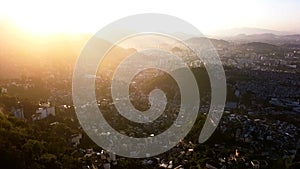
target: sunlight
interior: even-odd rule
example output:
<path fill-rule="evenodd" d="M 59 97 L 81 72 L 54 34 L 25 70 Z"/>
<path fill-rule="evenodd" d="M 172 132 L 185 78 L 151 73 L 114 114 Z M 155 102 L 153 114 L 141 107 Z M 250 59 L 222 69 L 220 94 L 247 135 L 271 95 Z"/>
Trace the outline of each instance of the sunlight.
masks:
<path fill-rule="evenodd" d="M 100 1 L 61 1 L 57 0 L 47 1 L 41 1 L 31 0 L 23 1 L 5 0 L 0 2 L 0 20 L 2 16 L 14 22 L 21 28 L 32 33 L 41 35 L 57 33 L 94 33 L 104 26 L 118 19 L 123 17 L 140 13 L 163 13 L 179 17 L 191 23 L 204 33 L 215 31 L 221 29 L 233 27 L 238 27 L 242 25 L 253 25 L 258 22 L 257 18 L 261 15 L 261 10 L 258 3 L 255 1 L 240 1 L 236 0 L 220 1 L 200 1 L 196 3 L 195 1 L 185 2 L 188 7 L 183 8 L 181 3 L 166 1 L 159 2 L 155 1 L 150 3 L 133 0 L 129 3 L 136 4 L 128 6 L 128 1 L 111 1 L 103 3 Z M 177 8 L 181 8 L 181 11 L 173 10 Z M 133 6 L 140 6 L 140 8 L 136 8 Z M 123 6 L 127 6 L 127 8 L 123 8 Z"/>
<path fill-rule="evenodd" d="M 30 0 L 28 1 L 21 1 L 17 3 L 13 1 L 2 2 L 0 9 L 0 14 L 8 18 L 13 21 L 17 25 L 23 29 L 32 33 L 41 35 L 46 34 L 62 33 L 66 33 L 91 32 L 88 28 L 85 22 L 89 22 L 88 12 L 87 14 L 88 9 L 85 10 L 80 6 L 81 4 L 73 2 L 67 1 L 38 1 Z"/>

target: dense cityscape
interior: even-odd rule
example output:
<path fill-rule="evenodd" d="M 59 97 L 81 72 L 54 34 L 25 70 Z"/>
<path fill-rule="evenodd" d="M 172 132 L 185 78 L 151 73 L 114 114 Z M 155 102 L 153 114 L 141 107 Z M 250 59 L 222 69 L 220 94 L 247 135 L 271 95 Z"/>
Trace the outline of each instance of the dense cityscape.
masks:
<path fill-rule="evenodd" d="M 176 169 L 199 168 L 217 169 L 234 168 L 298 168 L 300 160 L 299 148 L 300 110 L 300 35 L 290 35 L 282 36 L 271 34 L 243 35 L 223 39 L 210 39 L 220 57 L 225 70 L 227 85 L 227 99 L 223 116 L 216 130 L 210 139 L 202 144 L 198 144 L 198 137 L 207 115 L 210 101 L 210 82 L 202 62 L 198 60 L 189 60 L 189 65 L 197 80 L 201 97 L 199 115 L 192 129 L 185 138 L 169 151 L 158 156 L 141 159 L 131 159 L 116 155 L 103 149 L 93 142 L 81 127 L 77 118 L 72 100 L 72 77 L 76 56 L 68 57 L 72 54 L 67 45 L 65 49 L 58 48 L 51 49 L 54 57 L 37 57 L 30 62 L 26 61 L 26 56 L 18 61 L 18 55 L 8 50 L 1 50 L 0 103 L 0 168 L 106 168 L 171 168 Z M 97 75 L 96 84 L 97 103 L 110 125 L 123 134 L 133 137 L 153 137 L 172 125 L 177 116 L 180 99 L 180 94 L 175 81 L 163 72 L 152 70 L 142 72 L 133 79 L 130 90 L 132 102 L 140 111 L 149 109 L 148 93 L 155 88 L 160 88 L 167 94 L 168 104 L 163 115 L 151 124 L 136 125 L 118 114 L 110 94 L 110 82 L 115 62 L 107 61 L 111 66 Z M 135 49 L 124 49 L 120 47 L 111 55 L 135 53 Z M 173 46 L 169 50 L 184 57 L 190 53 Z M 196 37 L 188 40 L 192 43 L 201 44 L 203 37 Z M 16 59 L 14 64 L 8 66 L 12 58 Z M 11 74 L 2 72 L 9 72 L 11 68 Z"/>

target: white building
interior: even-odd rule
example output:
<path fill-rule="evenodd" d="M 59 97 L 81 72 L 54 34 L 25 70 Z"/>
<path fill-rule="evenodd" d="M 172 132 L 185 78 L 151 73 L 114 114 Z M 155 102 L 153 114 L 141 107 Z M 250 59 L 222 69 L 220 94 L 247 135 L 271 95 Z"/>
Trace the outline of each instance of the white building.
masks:
<path fill-rule="evenodd" d="M 81 138 L 82 140 L 82 134 L 80 133 L 78 134 L 73 134 L 71 137 L 71 142 L 74 147 L 78 147 L 76 146 L 80 144 L 80 142 Z"/>
<path fill-rule="evenodd" d="M 6 94 L 7 92 L 7 88 L 3 88 L 2 86 L 1 91 L 2 94 Z"/>
<path fill-rule="evenodd" d="M 34 115 L 32 115 L 32 119 L 33 121 L 43 119 L 49 116 L 50 115 L 51 115 L 55 116 L 55 107 L 50 104 L 50 102 L 46 103 L 39 104 L 40 107 L 37 109 Z"/>
<path fill-rule="evenodd" d="M 14 108 L 13 106 L 12 113 L 16 118 L 23 119 L 24 117 L 23 108 L 21 107 Z"/>

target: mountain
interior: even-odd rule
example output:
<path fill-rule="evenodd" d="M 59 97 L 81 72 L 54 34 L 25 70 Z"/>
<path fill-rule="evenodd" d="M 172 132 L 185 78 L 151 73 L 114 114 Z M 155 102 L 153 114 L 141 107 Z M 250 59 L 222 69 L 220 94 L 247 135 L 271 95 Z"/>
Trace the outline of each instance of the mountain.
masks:
<path fill-rule="evenodd" d="M 222 30 L 215 32 L 214 32 L 210 34 L 214 37 L 219 37 L 223 38 L 226 37 L 230 37 L 240 35 L 245 35 L 262 34 L 269 34 L 282 35 L 286 35 L 293 34 L 293 32 L 281 31 L 267 29 L 255 28 L 244 27 L 242 28 L 234 28 L 230 29 Z"/>
<path fill-rule="evenodd" d="M 240 48 L 246 50 L 252 50 L 259 53 L 267 53 L 274 52 L 279 50 L 278 46 L 266 43 L 258 42 L 250 42 L 252 43 L 243 44 L 239 45 Z"/>
<path fill-rule="evenodd" d="M 0 28 L 0 79 L 13 78 L 18 78 L 22 76 L 27 76 L 40 77 L 44 73 L 56 70 L 60 72 L 69 73 L 68 71 L 72 70 L 82 49 L 91 37 L 89 34 L 57 34 L 41 36 L 36 36 L 27 32 L 25 32 L 11 24 L 8 24 Z M 128 50 L 115 46 L 113 52 L 109 52 L 114 56 L 114 60 L 120 58 L 122 54 L 126 55 L 135 52 L 132 49 Z M 94 52 L 97 52 L 98 48 L 102 46 L 112 46 L 111 43 L 99 38 L 94 38 Z"/>
<path fill-rule="evenodd" d="M 299 49 L 300 48 L 300 44 L 297 44 L 288 43 L 281 45 L 281 47 L 291 49 Z"/>
<path fill-rule="evenodd" d="M 17 31 L 0 31 L 0 77 L 17 77 L 22 74 L 31 75 L 40 73 L 40 68 L 54 65 L 58 65 L 62 63 L 68 63 L 75 62 L 77 56 L 89 37 L 90 36 L 84 35 L 68 35 L 62 34 L 53 36 L 45 37 L 36 37 L 26 33 Z"/>
<path fill-rule="evenodd" d="M 231 43 L 225 40 L 219 39 L 208 38 L 204 37 L 193 37 L 195 38 L 191 38 L 185 41 L 189 44 L 196 45 L 196 46 L 199 45 L 206 43 L 210 41 L 213 46 L 216 47 L 227 48 L 230 44 Z"/>
<path fill-rule="evenodd" d="M 266 33 L 262 34 L 256 34 L 248 35 L 242 34 L 234 36 L 228 37 L 224 37 L 224 39 L 228 41 L 232 41 L 238 43 L 243 43 L 258 42 L 267 43 L 275 45 L 292 44 L 300 44 L 300 36 L 299 34 L 285 35 L 277 35 L 270 33 Z"/>

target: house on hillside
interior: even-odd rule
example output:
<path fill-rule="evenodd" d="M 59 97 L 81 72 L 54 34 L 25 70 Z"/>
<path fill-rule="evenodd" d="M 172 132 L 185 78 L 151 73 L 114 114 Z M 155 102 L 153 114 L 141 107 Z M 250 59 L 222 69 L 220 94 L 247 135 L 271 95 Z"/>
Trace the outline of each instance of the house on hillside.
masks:
<path fill-rule="evenodd" d="M 49 102 L 45 103 L 41 103 L 40 102 L 39 107 L 36 111 L 35 114 L 32 115 L 32 119 L 33 121 L 42 119 L 46 118 L 51 115 L 54 116 L 55 116 L 55 107 Z"/>
<path fill-rule="evenodd" d="M 1 90 L 1 94 L 7 94 L 7 88 L 3 88 L 2 86 Z"/>
<path fill-rule="evenodd" d="M 15 117 L 20 119 L 24 119 L 24 116 L 23 107 L 19 101 L 17 104 L 17 106 L 13 107 L 11 113 L 12 111 L 12 113 Z"/>

